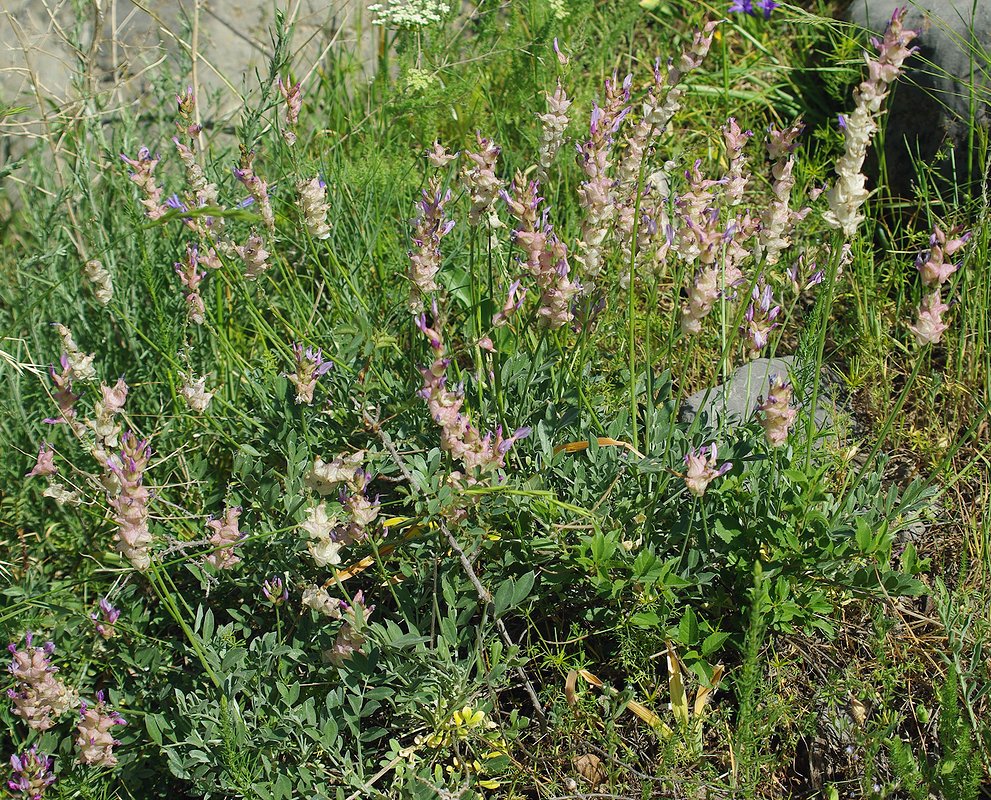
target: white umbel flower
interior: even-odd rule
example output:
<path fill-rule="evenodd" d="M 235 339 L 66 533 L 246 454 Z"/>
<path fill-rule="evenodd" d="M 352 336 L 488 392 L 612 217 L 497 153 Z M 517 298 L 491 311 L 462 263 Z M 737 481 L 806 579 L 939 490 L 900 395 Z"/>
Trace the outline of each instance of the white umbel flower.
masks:
<path fill-rule="evenodd" d="M 446 15 L 450 12 L 450 5 L 440 0 L 385 0 L 385 2 L 369 6 L 368 10 L 374 14 L 373 24 L 394 28 L 407 28 L 411 29 L 427 27 L 441 23 Z"/>

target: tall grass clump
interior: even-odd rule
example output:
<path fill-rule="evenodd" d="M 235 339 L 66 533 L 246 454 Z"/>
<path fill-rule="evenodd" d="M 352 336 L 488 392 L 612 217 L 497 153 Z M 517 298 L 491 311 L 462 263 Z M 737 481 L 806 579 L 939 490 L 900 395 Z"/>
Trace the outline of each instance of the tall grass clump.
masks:
<path fill-rule="evenodd" d="M 849 792 L 892 797 L 913 779 L 970 792 L 988 768 L 986 624 L 951 609 L 988 598 L 986 531 L 961 508 L 986 502 L 987 386 L 966 380 L 987 352 L 987 328 L 971 305 L 987 248 L 987 214 L 979 199 L 937 206 L 887 239 L 888 209 L 872 191 L 864 160 L 914 49 L 903 15 L 836 69 L 857 84 L 838 128 L 819 117 L 808 52 L 835 60 L 843 29 L 826 17 L 771 2 L 677 13 L 673 3 L 381 3 L 370 9 L 380 46 L 376 76 L 360 83 L 340 50 L 306 78 L 294 72 L 292 33 L 281 14 L 272 33 L 275 56 L 233 125 L 210 124 L 212 98 L 178 69 L 154 113 L 138 118 L 93 95 L 94 114 L 68 120 L 18 166 L 2 276 L 5 589 L 1 618 L 12 656 L 4 741 L 12 797 L 376 797 L 778 795 Z M 690 395 L 722 399 L 730 375 L 755 375 L 768 358 L 777 373 L 749 391 L 743 415 L 684 411 Z M 924 726 L 905 695 L 934 666 L 946 673 L 938 733 Z M 943 410 L 951 380 L 971 395 L 970 424 L 920 418 Z M 864 390 L 855 378 L 867 358 L 885 378 Z M 947 593 L 933 618 L 934 586 Z"/>

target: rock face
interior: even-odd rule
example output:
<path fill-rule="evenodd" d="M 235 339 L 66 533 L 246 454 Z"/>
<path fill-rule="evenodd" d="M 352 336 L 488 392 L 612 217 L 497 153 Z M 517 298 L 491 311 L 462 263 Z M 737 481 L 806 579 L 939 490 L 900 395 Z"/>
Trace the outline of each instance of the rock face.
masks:
<path fill-rule="evenodd" d="M 794 366 L 794 358 L 789 356 L 774 358 L 758 358 L 736 369 L 725 383 L 693 394 L 683 402 L 679 415 L 680 422 L 690 423 L 701 413 L 703 424 L 714 427 L 724 423 L 731 427 L 745 424 L 753 418 L 758 405 L 767 394 L 771 379 L 776 376 L 785 380 Z M 835 407 L 826 388 L 821 387 L 815 415 L 817 426 L 820 430 L 832 428 Z"/>
<path fill-rule="evenodd" d="M 239 112 L 244 100 L 259 91 L 255 70 L 266 79 L 273 50 L 274 6 L 288 8 L 286 21 L 294 26 L 289 67 L 297 78 L 308 75 L 331 47 L 349 50 L 368 74 L 374 68 L 378 28 L 371 30 L 365 2 L 358 0 L 308 0 L 275 4 L 267 0 L 147 0 L 86 3 L 78 19 L 71 3 L 57 4 L 53 16 L 40 0 L 4 0 L 0 5 L 0 103 L 27 109 L 7 119 L 0 118 L 0 132 L 13 152 L 0 153 L 0 164 L 4 155 L 14 155 L 40 131 L 41 102 L 49 119 L 92 112 L 93 105 L 84 106 L 78 98 L 96 94 L 110 121 L 122 106 L 138 112 L 161 95 L 152 88 L 171 72 L 179 92 L 193 81 L 190 66 L 194 42 L 197 56 L 197 93 L 203 118 L 218 121 L 230 119 Z M 80 50 L 75 50 L 65 33 L 78 31 Z"/>
<path fill-rule="evenodd" d="M 889 107 L 885 155 L 891 189 L 897 194 L 909 197 L 914 176 L 912 156 L 929 164 L 944 144 L 952 146 L 954 158 L 941 161 L 939 173 L 947 180 L 963 183 L 982 179 L 982 167 L 975 157 L 973 165 L 968 167 L 968 135 L 972 117 L 979 125 L 988 126 L 991 95 L 991 4 L 986 0 L 921 0 L 909 4 L 902 0 L 853 0 L 846 13 L 847 19 L 878 35 L 882 34 L 896 7 L 908 6 L 905 27 L 920 32 L 914 44 L 920 49 L 906 64 L 906 74 L 900 79 Z"/>

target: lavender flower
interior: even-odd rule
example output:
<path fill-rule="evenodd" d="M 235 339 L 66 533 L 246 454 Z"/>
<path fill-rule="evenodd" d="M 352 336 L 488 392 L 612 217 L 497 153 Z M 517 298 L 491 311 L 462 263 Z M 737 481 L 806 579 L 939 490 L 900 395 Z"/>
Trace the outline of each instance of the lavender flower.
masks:
<path fill-rule="evenodd" d="M 417 206 L 417 215 L 413 221 L 414 229 L 412 240 L 414 247 L 409 253 L 410 261 L 409 277 L 411 282 L 411 307 L 415 310 L 422 309 L 424 297 L 440 289 L 435 280 L 442 264 L 441 239 L 451 231 L 456 223 L 452 220 L 446 219 L 444 205 L 450 198 L 450 191 L 442 192 L 439 181 L 432 177 Z"/>
<path fill-rule="evenodd" d="M 779 447 L 786 443 L 789 430 L 793 424 L 797 413 L 795 409 L 791 407 L 793 389 L 791 384 L 772 376 L 767 398 L 758 408 L 762 415 L 761 421 L 767 440 L 772 447 Z"/>
<path fill-rule="evenodd" d="M 914 334 L 919 345 L 936 344 L 940 342 L 943 334 L 950 326 L 941 317 L 950 307 L 942 301 L 940 289 L 937 287 L 934 291 L 923 298 L 920 304 L 916 321 L 914 325 L 909 325 L 909 330 Z"/>
<path fill-rule="evenodd" d="M 118 712 L 109 710 L 102 691 L 97 693 L 97 704 L 90 706 L 83 702 L 80 709 L 80 719 L 76 728 L 76 743 L 79 763 L 91 766 L 111 767 L 117 765 L 117 759 L 112 749 L 122 743 L 113 737 L 111 731 L 114 726 L 126 725 L 125 721 Z"/>
<path fill-rule="evenodd" d="M 342 606 L 344 623 L 331 650 L 324 654 L 328 661 L 335 666 L 340 667 L 346 661 L 351 659 L 356 651 L 358 653 L 367 640 L 365 632 L 374 606 L 365 607 L 363 592 L 359 590 L 354 596 L 351 605 L 339 600 Z"/>
<path fill-rule="evenodd" d="M 113 606 L 105 596 L 99 600 L 98 606 L 98 610 L 90 614 L 90 618 L 94 621 L 96 633 L 104 639 L 108 639 L 112 638 L 116 635 L 115 624 L 120 616 L 121 611 Z"/>
<path fill-rule="evenodd" d="M 198 291 L 201 280 L 206 276 L 206 272 L 198 271 L 198 249 L 194 244 L 186 247 L 186 260 L 174 264 L 175 271 L 184 287 L 184 295 L 187 305 L 187 315 L 190 322 L 199 325 L 203 324 L 205 320 L 205 305 Z"/>
<path fill-rule="evenodd" d="M 321 349 L 314 350 L 308 347 L 304 350 L 302 345 L 297 343 L 292 348 L 296 364 L 296 371 L 287 376 L 296 388 L 295 403 L 300 404 L 312 404 L 317 379 L 327 373 L 333 366 L 332 362 L 323 360 Z"/>
<path fill-rule="evenodd" d="M 264 242 L 260 236 L 252 234 L 244 246 L 238 246 L 234 248 L 245 264 L 245 276 L 250 280 L 256 279 L 270 267 L 267 261 L 270 254 L 264 247 Z"/>
<path fill-rule="evenodd" d="M 12 796 L 21 800 L 43 800 L 46 789 L 54 783 L 56 779 L 53 771 L 54 763 L 54 757 L 39 754 L 35 745 L 20 755 L 12 755 L 10 761 L 12 772 L 11 777 L 7 784 Z"/>
<path fill-rule="evenodd" d="M 773 10 L 779 7 L 779 4 L 773 0 L 757 0 L 755 7 L 753 0 L 734 0 L 729 9 L 729 13 L 741 13 L 753 16 L 756 16 L 758 11 L 762 12 L 764 19 L 769 20 Z"/>
<path fill-rule="evenodd" d="M 920 273 L 924 285 L 928 287 L 940 286 L 946 283 L 951 275 L 957 271 L 958 266 L 945 260 L 964 247 L 970 238 L 971 233 L 965 233 L 952 239 L 947 240 L 947 234 L 942 231 L 939 226 L 934 226 L 929 249 L 920 254 L 916 262 L 916 266 Z M 952 230 L 950 235 L 959 233 L 959 230 Z"/>
<path fill-rule="evenodd" d="M 465 160 L 461 177 L 471 199 L 471 208 L 469 214 L 470 223 L 477 226 L 487 214 L 490 224 L 499 220 L 490 212 L 502 186 L 502 182 L 495 174 L 496 163 L 502 149 L 478 132 L 476 136 L 479 152 L 465 151 Z"/>
<path fill-rule="evenodd" d="M 435 328 L 427 327 L 425 316 L 421 315 L 417 320 L 417 326 L 427 338 L 434 352 L 434 362 L 428 367 L 420 368 L 425 382 L 420 395 L 426 400 L 431 416 L 441 429 L 441 448 L 463 463 L 467 470 L 489 471 L 503 468 L 506 454 L 516 441 L 527 437 L 532 430 L 527 427 L 521 428 L 508 437 L 504 438 L 501 426 L 483 437 L 462 412 L 463 392 L 450 392 L 446 385 L 446 369 L 450 361 L 445 356 L 445 348 L 441 337 Z"/>
<path fill-rule="evenodd" d="M 72 705 L 72 696 L 62 682 L 55 677 L 59 669 L 51 665 L 50 659 L 55 649 L 54 643 L 48 642 L 41 647 L 33 645 L 33 636 L 29 631 L 25 638 L 25 647 L 19 650 L 15 644 L 7 645 L 12 658 L 9 668 L 15 682 L 15 688 L 7 690 L 7 695 L 13 702 L 13 713 L 22 718 L 29 728 L 43 732 L 53 726 L 55 718 L 64 713 Z"/>
<path fill-rule="evenodd" d="M 268 231 L 275 231 L 275 220 L 269 196 L 267 183 L 254 173 L 253 166 L 254 152 L 247 150 L 241 145 L 241 157 L 239 166 L 233 169 L 233 173 L 236 179 L 242 183 L 258 206 L 263 221 Z"/>
<path fill-rule="evenodd" d="M 288 76 L 284 81 L 280 76 L 277 80 L 277 86 L 286 103 L 286 128 L 283 132 L 284 139 L 290 146 L 295 144 L 297 138 L 294 129 L 297 124 L 302 105 L 301 82 L 292 83 Z"/>
<path fill-rule="evenodd" d="M 542 123 L 542 128 L 538 156 L 538 162 L 541 178 L 545 177 L 556 156 L 564 142 L 564 136 L 569 120 L 567 113 L 572 103 L 559 81 L 554 94 L 547 94 L 547 112 L 538 116 Z"/>
<path fill-rule="evenodd" d="M 241 511 L 241 507 L 227 507 L 224 518 L 220 520 L 211 518 L 206 524 L 212 532 L 209 538 L 210 543 L 215 549 L 205 557 L 205 561 L 218 570 L 227 570 L 242 560 L 235 552 L 235 548 L 245 536 L 239 529 L 239 518 Z"/>
<path fill-rule="evenodd" d="M 151 449 L 146 440 L 140 440 L 129 431 L 121 439 L 121 450 L 119 455 L 108 460 L 107 466 L 116 476 L 120 484 L 120 493 L 110 500 L 118 527 L 117 550 L 138 570 L 146 570 L 151 564 L 150 549 L 152 538 L 148 525 L 148 503 L 152 494 L 143 484 L 144 474 L 151 456 Z"/>
<path fill-rule="evenodd" d="M 159 219 L 166 213 L 166 209 L 161 200 L 162 190 L 158 187 L 153 173 L 159 161 L 159 157 L 152 157 L 150 151 L 147 147 L 143 147 L 138 150 L 137 159 L 132 159 L 121 152 L 120 158 L 134 170 L 128 175 L 142 192 L 144 197 L 140 202 L 145 207 L 147 216 L 153 220 Z"/>
<path fill-rule="evenodd" d="M 35 466 L 24 477 L 47 476 L 51 476 L 56 474 L 58 470 L 54 463 L 54 451 L 47 442 L 43 442 L 40 447 Z"/>
<path fill-rule="evenodd" d="M 915 50 L 907 46 L 917 36 L 916 32 L 903 29 L 903 23 L 908 8 L 895 9 L 882 41 L 873 40 L 878 52 L 878 59 L 867 58 L 868 76 L 854 92 L 855 111 L 845 117 L 843 127 L 845 151 L 836 164 L 837 180 L 827 194 L 829 209 L 824 215 L 824 219 L 831 227 L 840 229 L 847 238 L 852 237 L 863 218 L 861 208 L 870 194 L 865 187 L 866 177 L 862 172 L 867 150 L 877 129 L 877 119 L 891 85 L 901 72 L 903 63 Z"/>
<path fill-rule="evenodd" d="M 274 606 L 278 607 L 287 601 L 289 596 L 288 589 L 281 578 L 277 576 L 273 576 L 272 578 L 264 581 L 262 588 L 263 594 L 268 601 Z"/>
<path fill-rule="evenodd" d="M 717 447 L 713 442 L 709 447 L 691 448 L 685 457 L 686 471 L 684 478 L 687 487 L 692 494 L 698 497 L 703 496 L 708 486 L 712 481 L 728 472 L 732 467 L 732 462 L 726 462 L 716 468 Z"/>
<path fill-rule="evenodd" d="M 744 341 L 745 350 L 750 358 L 756 357 L 763 348 L 768 344 L 770 332 L 778 325 L 774 321 L 781 312 L 780 307 L 773 304 L 773 297 L 771 287 L 763 282 L 763 278 L 759 278 L 752 291 L 752 300 L 745 313 L 744 323 L 740 328 L 740 334 Z"/>

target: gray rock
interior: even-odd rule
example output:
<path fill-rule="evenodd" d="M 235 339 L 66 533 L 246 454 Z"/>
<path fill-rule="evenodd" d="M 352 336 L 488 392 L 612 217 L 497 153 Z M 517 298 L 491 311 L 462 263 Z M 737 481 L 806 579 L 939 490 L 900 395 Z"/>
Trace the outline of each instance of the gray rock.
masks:
<path fill-rule="evenodd" d="M 0 162 L 18 156 L 44 129 L 41 117 L 59 118 L 59 124 L 76 114 L 96 114 L 113 124 L 123 107 L 139 115 L 159 99 L 153 85 L 170 69 L 178 92 L 191 82 L 188 66 L 192 43 L 193 2 L 180 3 L 170 0 L 95 2 L 78 5 L 78 16 L 70 3 L 55 4 L 55 12 L 38 0 L 4 0 L 0 5 L 0 98 L 7 104 L 25 107 L 24 111 L 0 122 Z M 294 27 L 289 66 L 297 77 L 312 77 L 330 50 L 352 53 L 366 77 L 374 73 L 380 29 L 371 27 L 366 3 L 355 0 L 302 0 L 288 4 L 274 4 L 268 0 L 199 0 L 196 32 L 198 100 L 204 120 L 218 127 L 236 119 L 245 103 L 254 103 L 259 90 L 255 70 L 265 79 L 273 49 L 271 38 L 276 5 L 292 8 L 288 20 Z M 78 32 L 82 54 L 66 36 Z M 99 103 L 87 102 L 89 95 L 97 95 Z"/>
<path fill-rule="evenodd" d="M 885 158 L 890 186 L 895 195 L 909 196 L 915 173 L 912 157 L 930 164 L 943 146 L 953 147 L 954 158 L 942 160 L 939 171 L 945 179 L 961 183 L 980 180 L 983 169 L 976 159 L 972 167 L 968 167 L 968 136 L 972 120 L 979 125 L 988 126 L 991 94 L 991 4 L 984 0 L 921 0 L 909 4 L 901 0 L 854 0 L 846 12 L 847 19 L 878 35 L 882 34 L 896 7 L 909 6 L 905 26 L 920 33 L 914 43 L 920 50 L 906 62 L 906 74 L 901 78 L 890 102 L 885 143 Z"/>
<path fill-rule="evenodd" d="M 683 402 L 679 412 L 679 421 L 690 424 L 701 413 L 703 425 L 715 427 L 725 424 L 732 427 L 745 424 L 752 419 L 760 402 L 767 394 L 772 377 L 786 378 L 794 367 L 794 356 L 785 356 L 774 358 L 758 358 L 736 369 L 725 383 L 693 394 Z M 835 406 L 828 386 L 823 385 L 820 390 L 815 417 L 818 430 L 831 429 L 833 425 Z"/>

